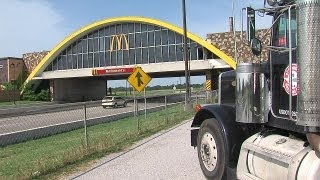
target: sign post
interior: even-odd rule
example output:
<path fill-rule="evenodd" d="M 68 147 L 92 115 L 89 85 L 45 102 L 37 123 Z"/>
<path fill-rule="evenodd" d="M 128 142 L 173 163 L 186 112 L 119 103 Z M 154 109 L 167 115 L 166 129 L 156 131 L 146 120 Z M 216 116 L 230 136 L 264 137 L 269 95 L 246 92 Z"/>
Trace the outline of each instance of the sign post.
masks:
<path fill-rule="evenodd" d="M 136 101 L 135 90 L 133 89 L 134 103 L 133 108 L 134 112 L 134 116 L 136 116 L 137 115 L 136 110 Z"/>
<path fill-rule="evenodd" d="M 133 72 L 128 78 L 127 80 L 132 86 L 135 92 L 136 89 L 139 93 L 140 92 L 143 90 L 144 90 L 145 108 L 145 118 L 146 116 L 146 106 L 147 108 L 146 101 L 146 93 L 145 89 L 146 85 L 150 82 L 152 78 L 146 73 L 140 68 L 142 67 L 136 67 Z M 137 106 L 137 102 L 135 94 L 134 95 L 134 106 Z M 138 120 L 138 129 L 140 132 L 140 126 L 139 117 Z M 137 112 L 134 114 L 138 115 L 138 109 Z M 133 108 L 136 109 L 136 108 L 137 107 Z"/>

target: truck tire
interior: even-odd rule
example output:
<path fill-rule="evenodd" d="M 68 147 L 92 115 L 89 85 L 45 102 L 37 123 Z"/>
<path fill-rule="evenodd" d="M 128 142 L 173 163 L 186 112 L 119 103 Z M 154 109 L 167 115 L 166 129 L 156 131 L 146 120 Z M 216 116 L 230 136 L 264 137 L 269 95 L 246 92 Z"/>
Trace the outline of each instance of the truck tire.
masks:
<path fill-rule="evenodd" d="M 212 118 L 206 120 L 201 124 L 197 139 L 197 149 L 199 162 L 203 173 L 207 179 L 212 179 L 217 180 L 226 179 L 226 161 L 227 159 L 225 149 L 225 144 L 220 124 L 217 120 Z"/>

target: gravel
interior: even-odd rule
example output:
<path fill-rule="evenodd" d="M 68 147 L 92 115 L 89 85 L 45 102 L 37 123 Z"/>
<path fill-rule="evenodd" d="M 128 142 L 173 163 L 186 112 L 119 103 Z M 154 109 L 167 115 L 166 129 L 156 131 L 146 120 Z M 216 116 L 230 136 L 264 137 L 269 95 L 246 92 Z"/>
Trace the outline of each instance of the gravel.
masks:
<path fill-rule="evenodd" d="M 133 179 L 137 180 L 140 179 L 181 179 L 185 180 L 187 179 L 198 180 L 205 179 L 202 173 L 198 162 L 196 149 L 190 146 L 190 129 L 191 121 L 189 120 L 167 131 L 164 131 L 157 134 L 138 143 L 126 151 L 109 155 L 101 160 L 93 166 L 91 170 L 68 177 L 71 179 L 83 180 L 92 179 L 112 179 L 116 180 Z"/>

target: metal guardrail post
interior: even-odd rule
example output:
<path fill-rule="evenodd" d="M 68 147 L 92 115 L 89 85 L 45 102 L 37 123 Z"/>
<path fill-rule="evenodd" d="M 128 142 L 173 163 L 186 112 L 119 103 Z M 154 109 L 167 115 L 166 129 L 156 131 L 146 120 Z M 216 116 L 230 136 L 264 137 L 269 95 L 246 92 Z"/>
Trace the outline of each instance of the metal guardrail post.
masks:
<path fill-rule="evenodd" d="M 84 111 L 84 134 L 85 146 L 87 150 L 88 148 L 88 140 L 87 125 L 86 121 L 87 119 L 86 105 L 85 103 L 83 107 Z"/>
<path fill-rule="evenodd" d="M 211 103 L 209 101 L 210 97 L 209 93 L 210 95 L 210 91 L 204 91 L 205 95 L 205 103 Z"/>
<path fill-rule="evenodd" d="M 199 101 L 198 92 L 196 92 L 196 104 L 199 104 Z"/>
<path fill-rule="evenodd" d="M 138 130 L 140 133 L 140 124 L 139 111 L 138 102 L 136 99 L 136 116 L 138 124 Z"/>
<path fill-rule="evenodd" d="M 168 125 L 168 118 L 167 105 L 167 96 L 165 96 L 165 114 L 166 122 Z"/>

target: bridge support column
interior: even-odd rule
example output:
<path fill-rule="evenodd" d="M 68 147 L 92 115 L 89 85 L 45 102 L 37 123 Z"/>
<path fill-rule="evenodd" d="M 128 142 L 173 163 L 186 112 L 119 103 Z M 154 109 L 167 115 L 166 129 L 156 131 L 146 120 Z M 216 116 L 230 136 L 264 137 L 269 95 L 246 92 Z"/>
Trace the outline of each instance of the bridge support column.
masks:
<path fill-rule="evenodd" d="M 49 96 L 51 97 L 49 97 L 51 102 L 54 101 L 55 101 L 54 96 L 54 81 L 55 80 L 51 79 L 49 81 L 49 94 L 50 92 Z"/>
<path fill-rule="evenodd" d="M 57 101 L 72 102 L 87 101 L 96 100 L 100 100 L 105 96 L 106 92 L 106 84 L 105 80 L 101 79 L 83 78 L 80 78 L 76 79 L 55 79 L 54 82 L 53 90 L 54 100 Z"/>
<path fill-rule="evenodd" d="M 219 77 L 219 72 L 216 70 L 208 70 L 206 73 L 206 80 L 205 84 L 206 96 L 206 103 L 213 103 L 217 102 L 218 98 L 217 100 L 218 91 L 217 93 Z"/>

